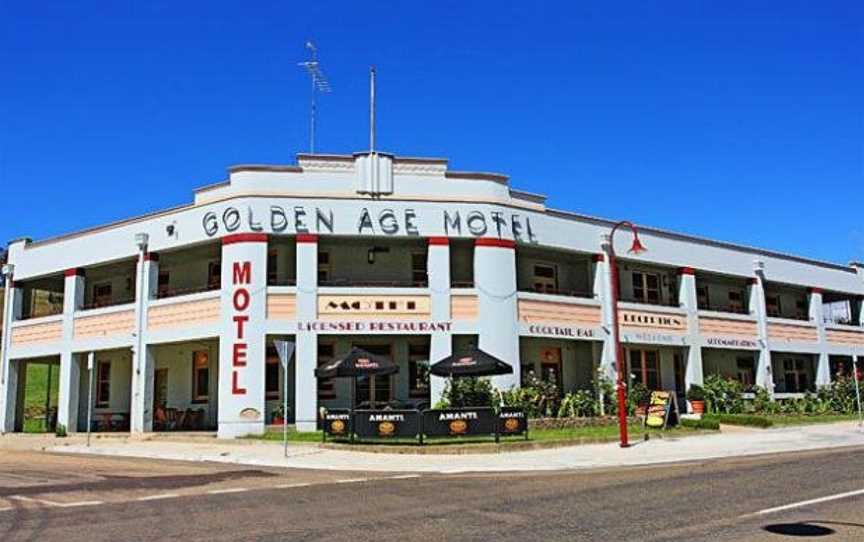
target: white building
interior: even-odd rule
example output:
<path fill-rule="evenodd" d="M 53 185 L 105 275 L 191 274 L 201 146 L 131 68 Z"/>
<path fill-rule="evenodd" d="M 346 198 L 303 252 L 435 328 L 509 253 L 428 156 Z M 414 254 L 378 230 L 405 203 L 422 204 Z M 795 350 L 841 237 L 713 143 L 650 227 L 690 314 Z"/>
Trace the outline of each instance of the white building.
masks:
<path fill-rule="evenodd" d="M 299 155 L 297 166 L 232 166 L 228 180 L 197 190 L 189 205 L 43 241 L 15 240 L 10 245 L 0 383 L 0 430 L 20 431 L 26 363 L 60 364 L 59 422 L 72 431 L 85 429 L 88 392 L 87 354 L 95 352 L 94 428 L 138 431 L 218 428 L 220 437 L 263 432 L 284 393 L 293 406 L 287 417 L 302 430 L 314 429 L 319 406 L 345 405 L 348 391 L 345 382 L 316 382 L 314 367 L 356 345 L 393 358 L 402 368 L 394 377 L 378 377 L 375 399 L 420 404 L 434 403 L 444 384 L 439 378 L 425 379 L 424 363 L 473 344 L 514 365 L 515 374 L 496 378 L 498 387 L 516 386 L 527 372 L 555 378 L 564 392 L 589 386 L 597 371 L 614 376 L 609 269 L 604 239 L 613 222 L 547 208 L 544 196 L 517 191 L 502 174 L 449 171 L 445 160 L 362 153 L 351 156 Z M 845 266 L 641 227 L 646 253 L 628 256 L 629 231 L 618 237 L 622 330 L 631 375 L 648 386 L 682 392 L 711 372 L 771 388 L 778 394 L 799 393 L 825 383 L 864 352 L 864 265 Z M 297 342 L 286 390 L 272 345 L 276 337 Z M 370 399 L 368 382 L 359 388 L 360 401 Z"/>

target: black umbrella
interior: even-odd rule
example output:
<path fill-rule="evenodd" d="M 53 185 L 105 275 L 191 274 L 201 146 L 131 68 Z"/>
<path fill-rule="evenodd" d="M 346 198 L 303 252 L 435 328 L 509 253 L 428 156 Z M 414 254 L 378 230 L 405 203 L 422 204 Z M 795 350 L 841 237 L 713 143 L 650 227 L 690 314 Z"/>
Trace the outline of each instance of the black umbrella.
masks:
<path fill-rule="evenodd" d="M 374 409 L 374 377 L 380 375 L 388 375 L 396 373 L 399 369 L 397 365 L 387 358 L 370 353 L 358 347 L 354 347 L 345 355 L 315 370 L 316 378 L 345 377 L 352 377 L 351 400 L 351 409 L 354 410 L 356 378 L 362 376 L 371 377 L 370 386 L 371 403 Z"/>
<path fill-rule="evenodd" d="M 430 367 L 431 374 L 444 377 L 453 376 L 486 376 L 508 374 L 513 374 L 512 366 L 490 354 L 479 349 L 474 349 L 467 352 L 453 354 L 437 362 Z"/>
<path fill-rule="evenodd" d="M 315 375 L 320 378 L 341 377 L 351 377 L 395 374 L 399 369 L 397 365 L 387 358 L 370 353 L 358 347 L 354 347 L 345 355 L 315 370 Z"/>

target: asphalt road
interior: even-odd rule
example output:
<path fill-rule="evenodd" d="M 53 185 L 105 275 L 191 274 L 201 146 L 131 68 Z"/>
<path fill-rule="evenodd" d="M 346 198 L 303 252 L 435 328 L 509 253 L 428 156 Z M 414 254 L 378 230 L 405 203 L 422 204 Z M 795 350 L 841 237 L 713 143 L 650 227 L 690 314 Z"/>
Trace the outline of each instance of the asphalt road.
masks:
<path fill-rule="evenodd" d="M 864 540 L 864 448 L 859 448 L 620 470 L 494 475 L 368 475 L 357 473 L 241 468 L 225 465 L 54 455 L 37 452 L 0 452 L 0 539 L 4 542 L 30 541 L 237 540 L 377 540 L 521 540 L 796 540 L 806 537 L 828 540 Z M 846 497 L 800 506 L 795 503 L 858 491 Z M 759 511 L 789 505 L 793 508 L 764 513 Z"/>

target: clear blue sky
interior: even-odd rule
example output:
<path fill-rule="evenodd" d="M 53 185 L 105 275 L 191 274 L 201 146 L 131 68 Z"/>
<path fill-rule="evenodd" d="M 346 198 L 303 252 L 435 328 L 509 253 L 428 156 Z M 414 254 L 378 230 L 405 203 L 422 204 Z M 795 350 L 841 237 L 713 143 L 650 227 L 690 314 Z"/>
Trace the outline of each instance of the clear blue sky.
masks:
<path fill-rule="evenodd" d="M 507 173 L 515 188 L 548 194 L 551 206 L 612 218 L 627 218 L 650 225 L 844 263 L 864 257 L 864 11 L 863 2 L 701 2 L 563 3 L 367 2 L 23 2 L 0 0 L 0 241 L 27 235 L 38 239 L 190 201 L 192 188 L 225 179 L 227 166 L 241 162 L 288 163 L 308 147 L 308 80 L 295 63 L 305 58 L 304 41 L 313 37 L 335 92 L 320 100 L 319 151 L 341 153 L 367 147 L 367 69 L 375 63 L 379 74 L 379 147 L 400 155 L 448 157 L 453 168 Z"/>

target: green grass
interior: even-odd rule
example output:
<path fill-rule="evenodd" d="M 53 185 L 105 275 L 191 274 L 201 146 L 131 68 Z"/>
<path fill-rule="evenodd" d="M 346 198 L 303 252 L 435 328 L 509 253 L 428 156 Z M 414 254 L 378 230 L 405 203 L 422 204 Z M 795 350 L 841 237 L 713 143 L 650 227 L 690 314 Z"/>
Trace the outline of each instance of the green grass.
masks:
<path fill-rule="evenodd" d="M 555 443 L 588 441 L 592 442 L 617 440 L 619 434 L 617 425 L 574 428 L 529 430 L 529 442 L 540 442 Z M 631 439 L 636 440 L 642 439 L 646 433 L 650 436 L 671 436 L 695 433 L 697 429 L 689 427 L 681 427 L 665 430 L 646 429 L 639 425 L 632 425 L 628 427 Z M 438 438 L 426 439 L 425 444 L 435 446 L 447 446 L 452 445 L 494 443 L 494 437 L 484 437 L 452 438 Z M 322 442 L 322 431 L 298 432 L 289 427 L 288 436 L 288 442 L 311 442 L 318 443 Z M 409 445 L 418 443 L 417 439 L 371 439 L 363 442 L 387 445 Z M 281 442 L 283 438 L 282 429 L 272 429 L 263 435 L 247 437 L 254 439 Z M 524 436 L 501 438 L 501 444 L 521 443 L 525 441 Z"/>
<path fill-rule="evenodd" d="M 44 420 L 45 411 L 46 391 L 48 387 L 48 372 L 50 366 L 51 374 L 50 407 L 56 408 L 58 401 L 59 377 L 59 366 L 42 363 L 28 363 L 26 370 L 26 377 L 24 393 L 24 433 L 39 433 L 45 431 Z"/>

